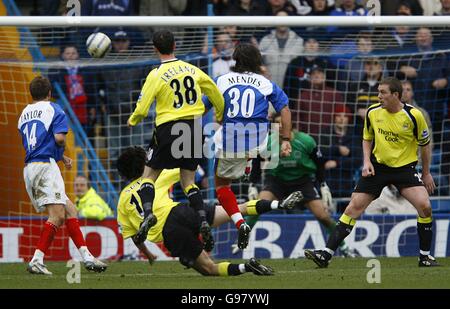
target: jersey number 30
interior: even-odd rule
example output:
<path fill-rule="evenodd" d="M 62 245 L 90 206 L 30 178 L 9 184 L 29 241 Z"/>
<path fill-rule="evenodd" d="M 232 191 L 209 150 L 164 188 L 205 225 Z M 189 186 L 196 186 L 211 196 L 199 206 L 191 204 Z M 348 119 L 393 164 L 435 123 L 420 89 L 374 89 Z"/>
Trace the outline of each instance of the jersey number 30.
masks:
<path fill-rule="evenodd" d="M 37 142 L 36 133 L 36 128 L 37 124 L 36 122 L 32 124 L 30 132 L 28 129 L 28 124 L 26 124 L 24 130 L 23 128 L 23 133 L 25 134 L 27 142 L 28 148 L 30 151 L 33 150 Z"/>
<path fill-rule="evenodd" d="M 175 101 L 174 99 L 173 107 L 178 109 L 178 108 L 182 107 L 183 104 L 186 100 L 187 104 L 192 105 L 196 103 L 197 99 L 197 93 L 195 89 L 195 84 L 194 79 L 190 76 L 186 76 L 183 80 L 183 85 L 185 89 L 184 93 L 185 94 L 181 93 L 181 88 L 180 81 L 176 79 L 172 80 L 170 84 L 170 85 L 174 91 L 174 94 L 176 97 Z"/>
<path fill-rule="evenodd" d="M 244 118 L 248 118 L 252 117 L 254 111 L 255 105 L 255 92 L 251 89 L 245 89 L 241 97 L 241 92 L 236 88 L 232 88 L 229 92 L 230 99 L 231 99 L 230 103 L 231 105 L 227 112 L 228 118 L 233 118 L 239 114 L 239 110 Z"/>

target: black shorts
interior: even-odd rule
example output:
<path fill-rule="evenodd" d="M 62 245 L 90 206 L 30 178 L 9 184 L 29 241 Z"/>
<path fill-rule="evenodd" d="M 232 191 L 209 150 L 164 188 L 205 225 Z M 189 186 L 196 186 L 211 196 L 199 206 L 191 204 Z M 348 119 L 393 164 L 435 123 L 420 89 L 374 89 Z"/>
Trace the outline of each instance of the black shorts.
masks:
<path fill-rule="evenodd" d="M 196 211 L 186 203 L 180 203 L 179 205 L 174 207 L 169 214 L 163 228 L 164 245 L 173 257 L 179 257 L 179 262 L 187 267 L 192 267 L 203 249 L 203 243 L 199 240 L 200 218 Z M 205 205 L 208 224 L 212 225 L 215 213 L 215 206 L 211 205 Z"/>
<path fill-rule="evenodd" d="M 296 180 L 288 182 L 281 181 L 281 180 L 271 175 L 266 174 L 264 181 L 264 185 L 263 190 L 272 192 L 278 200 L 284 199 L 292 193 L 296 191 L 301 191 L 304 197 L 304 199 L 296 206 L 303 208 L 305 204 L 313 200 L 317 200 L 321 198 L 319 193 L 315 187 L 313 181 L 309 176 L 305 176 Z"/>
<path fill-rule="evenodd" d="M 147 154 L 147 160 L 146 165 L 154 169 L 165 169 L 180 168 L 195 171 L 202 160 L 203 154 L 203 141 L 204 139 L 202 127 L 199 119 L 191 119 L 187 120 L 181 120 L 164 123 L 155 128 L 149 147 Z M 193 124 L 199 122 L 195 125 Z"/>
<path fill-rule="evenodd" d="M 404 188 L 419 186 L 425 186 L 415 168 L 415 163 L 410 164 L 402 167 L 394 168 L 377 163 L 372 162 L 375 172 L 375 176 L 365 177 L 361 177 L 356 186 L 354 192 L 365 193 L 372 194 L 375 199 L 379 197 L 384 187 L 393 184 L 400 191 Z"/>

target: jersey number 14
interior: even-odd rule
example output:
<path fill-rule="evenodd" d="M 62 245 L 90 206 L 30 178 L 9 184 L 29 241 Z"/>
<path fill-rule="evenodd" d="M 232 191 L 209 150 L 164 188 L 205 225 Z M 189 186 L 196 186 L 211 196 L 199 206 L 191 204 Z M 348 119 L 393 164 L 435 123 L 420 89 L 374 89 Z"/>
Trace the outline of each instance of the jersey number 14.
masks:
<path fill-rule="evenodd" d="M 36 128 L 37 124 L 36 122 L 32 124 L 30 132 L 28 129 L 28 124 L 26 124 L 24 130 L 23 128 L 23 132 L 26 138 L 27 142 L 28 148 L 30 151 L 33 150 L 37 142 L 36 133 Z"/>

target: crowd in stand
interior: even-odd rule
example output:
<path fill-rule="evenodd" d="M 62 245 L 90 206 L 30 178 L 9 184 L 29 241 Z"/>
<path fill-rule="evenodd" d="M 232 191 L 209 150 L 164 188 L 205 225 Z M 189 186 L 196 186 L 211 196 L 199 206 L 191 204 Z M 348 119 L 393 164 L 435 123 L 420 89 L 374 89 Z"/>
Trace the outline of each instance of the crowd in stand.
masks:
<path fill-rule="evenodd" d="M 450 38 L 444 33 L 436 35 L 427 27 L 414 28 L 402 26 L 377 30 L 367 28 L 313 27 L 290 28 L 282 26 L 261 31 L 232 26 L 215 29 L 212 51 L 206 44 L 197 50 L 197 55 L 207 55 L 210 49 L 212 56 L 212 76 L 216 77 L 229 71 L 234 62 L 231 58 L 234 46 L 240 42 L 250 42 L 258 46 L 264 56 L 266 72 L 289 96 L 294 128 L 311 134 L 320 145 L 328 161 L 326 167 L 330 184 L 335 196 L 350 196 L 361 162 L 361 136 L 365 112 L 370 105 L 378 102 L 378 83 L 385 76 L 395 76 L 406 82 L 408 97 L 403 100 L 422 108 L 431 120 L 436 153 L 441 164 L 440 175 L 447 175 L 443 183 L 442 194 L 448 193 L 448 176 L 450 172 L 450 118 L 449 113 L 450 53 L 443 51 Z M 126 126 L 126 121 L 139 94 L 143 81 L 151 68 L 139 66 L 96 68 L 95 71 L 77 66 L 75 61 L 85 52 L 82 48 L 83 34 L 78 32 L 82 39 L 64 38 L 57 43 L 61 45 L 61 59 L 67 63 L 66 67 L 50 73 L 50 77 L 63 85 L 68 99 L 84 128 L 90 137 L 100 134 L 107 136 L 110 160 L 114 162 L 119 150 L 130 145 L 143 145 L 149 141 L 138 138 L 144 130 L 151 129 L 151 121 L 132 132 Z M 367 16 L 366 1 L 343 0 L 214 0 L 214 15 L 253 16 Z M 207 15 L 207 0 L 83 0 L 82 15 L 108 16 L 139 15 L 186 16 Z M 380 0 L 382 15 L 450 15 L 450 0 Z M 107 30 L 113 41 L 113 54 L 120 55 L 149 40 L 156 27 L 143 29 L 121 28 Z M 66 14 L 65 1 L 46 1 L 34 9 L 35 13 L 61 15 Z M 174 26 L 169 30 L 183 32 L 183 39 L 178 44 L 184 47 L 201 35 L 200 41 L 206 41 L 204 31 Z M 93 129 L 96 123 L 101 123 L 108 129 L 99 133 Z M 326 44 L 330 48 L 326 53 L 321 52 Z M 327 44 L 337 38 L 342 38 L 335 44 Z"/>

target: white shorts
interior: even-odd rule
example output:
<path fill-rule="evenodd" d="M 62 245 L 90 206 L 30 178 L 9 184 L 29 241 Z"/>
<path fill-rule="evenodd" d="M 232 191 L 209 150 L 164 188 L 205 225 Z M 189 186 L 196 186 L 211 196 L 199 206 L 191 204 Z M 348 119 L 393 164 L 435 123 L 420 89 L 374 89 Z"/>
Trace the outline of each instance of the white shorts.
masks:
<path fill-rule="evenodd" d="M 216 175 L 222 178 L 231 179 L 238 179 L 244 176 L 246 167 L 248 162 L 251 163 L 251 160 L 244 158 L 217 158 L 216 167 Z"/>
<path fill-rule="evenodd" d="M 50 163 L 41 163 L 39 162 L 27 164 L 24 169 L 24 179 L 27 192 L 36 211 L 41 212 L 45 209 L 46 205 L 53 204 L 61 204 L 66 205 L 68 198 L 65 192 L 65 185 L 59 168 L 54 159 L 50 159 Z"/>

